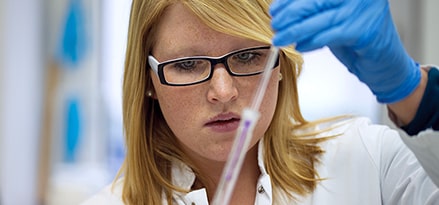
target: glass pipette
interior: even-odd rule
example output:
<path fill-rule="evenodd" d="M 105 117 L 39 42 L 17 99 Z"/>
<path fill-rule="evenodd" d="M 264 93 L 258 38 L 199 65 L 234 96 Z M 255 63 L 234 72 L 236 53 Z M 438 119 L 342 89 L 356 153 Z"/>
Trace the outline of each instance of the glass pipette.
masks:
<path fill-rule="evenodd" d="M 212 205 L 227 205 L 229 202 L 238 176 L 240 172 L 245 155 L 252 137 L 253 130 L 258 121 L 260 114 L 259 109 L 270 79 L 273 68 L 278 58 L 279 48 L 274 46 L 271 46 L 269 55 L 262 75 L 260 83 L 252 102 L 251 106 L 244 109 L 241 118 L 240 124 L 237 131 L 232 148 L 225 166 L 223 170 L 221 178 L 212 202 Z"/>

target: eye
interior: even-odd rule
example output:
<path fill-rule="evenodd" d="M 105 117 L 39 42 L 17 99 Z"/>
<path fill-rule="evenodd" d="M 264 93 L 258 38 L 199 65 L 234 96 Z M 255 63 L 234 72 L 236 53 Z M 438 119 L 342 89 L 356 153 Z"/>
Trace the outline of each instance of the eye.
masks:
<path fill-rule="evenodd" d="M 254 58 L 255 58 L 256 54 L 252 52 L 242 52 L 244 53 L 239 53 L 235 55 L 236 59 L 242 61 L 248 61 Z"/>
<path fill-rule="evenodd" d="M 210 68 L 209 63 L 210 62 L 205 60 L 199 59 L 186 59 L 184 60 L 179 61 L 166 65 L 165 68 L 165 72 L 184 73 L 202 73 L 209 68 Z"/>
<path fill-rule="evenodd" d="M 188 61 L 179 62 L 174 64 L 174 67 L 179 69 L 188 70 L 194 69 L 198 63 L 196 62 L 198 61 L 190 60 L 186 60 Z"/>
<path fill-rule="evenodd" d="M 254 50 L 252 51 L 247 51 L 235 54 L 232 58 L 231 60 L 236 64 L 255 64 L 260 62 L 262 54 L 260 51 Z"/>

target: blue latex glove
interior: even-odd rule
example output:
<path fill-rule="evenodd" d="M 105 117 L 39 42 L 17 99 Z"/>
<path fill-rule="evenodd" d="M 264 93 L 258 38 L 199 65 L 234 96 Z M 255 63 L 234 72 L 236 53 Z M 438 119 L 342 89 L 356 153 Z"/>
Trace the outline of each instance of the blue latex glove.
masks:
<path fill-rule="evenodd" d="M 392 103 L 403 99 L 413 92 L 420 82 L 421 74 L 419 66 L 406 52 L 400 40 L 392 20 L 388 0 L 277 0 L 271 5 L 270 12 L 272 16 L 272 26 L 276 33 L 273 39 L 274 46 L 284 46 L 295 43 L 298 51 L 303 52 L 313 50 L 327 45 L 334 55 L 354 74 L 371 89 L 380 103 Z"/>

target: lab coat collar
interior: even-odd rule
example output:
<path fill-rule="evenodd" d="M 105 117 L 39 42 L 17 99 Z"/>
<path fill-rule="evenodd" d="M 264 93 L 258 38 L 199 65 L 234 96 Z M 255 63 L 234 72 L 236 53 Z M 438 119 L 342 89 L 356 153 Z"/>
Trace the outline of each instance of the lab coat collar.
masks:
<path fill-rule="evenodd" d="M 185 164 L 181 161 L 175 160 L 172 164 L 172 181 L 175 186 L 182 188 L 186 190 L 190 190 L 195 181 L 195 175 L 191 168 L 190 168 Z"/>
<path fill-rule="evenodd" d="M 257 186 L 258 190 L 260 186 L 262 186 L 264 190 L 266 197 L 264 197 L 270 201 L 271 203 L 272 199 L 272 186 L 270 177 L 267 172 L 265 167 L 264 158 L 264 145 L 263 138 L 259 141 L 258 146 L 258 164 L 261 174 L 258 181 L 258 188 Z M 261 193 L 256 193 L 259 194 Z"/>
<path fill-rule="evenodd" d="M 177 160 L 172 163 L 172 181 L 174 185 L 186 190 L 190 190 L 195 181 L 196 177 L 192 169 L 182 162 Z M 264 197 L 271 201 L 272 195 L 272 190 L 270 177 L 267 173 L 264 164 L 264 151 L 263 140 L 261 139 L 258 143 L 258 164 L 261 174 L 258 180 L 258 187 L 256 187 L 257 191 L 261 185 L 265 193 L 261 193 L 266 196 Z M 176 193 L 181 196 L 186 194 L 186 197 L 197 196 L 198 199 L 201 192 L 204 196 L 206 192 L 204 188 L 199 190 L 195 190 L 188 193 L 187 194 L 183 193 Z M 262 194 L 258 193 L 256 194 Z"/>

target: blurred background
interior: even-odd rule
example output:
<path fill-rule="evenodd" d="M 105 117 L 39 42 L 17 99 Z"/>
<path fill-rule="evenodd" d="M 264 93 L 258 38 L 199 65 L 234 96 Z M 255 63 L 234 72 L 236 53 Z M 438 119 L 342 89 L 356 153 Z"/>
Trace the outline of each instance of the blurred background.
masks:
<path fill-rule="evenodd" d="M 131 0 L 0 0 L 0 205 L 8 205 L 77 204 L 109 184 L 115 176 L 124 156 L 124 148 L 121 113 L 121 88 L 126 39 Z M 310 120 L 342 114 L 350 114 L 366 116 L 376 123 L 388 123 L 385 108 L 377 103 L 369 90 L 347 71 L 331 54 L 328 49 L 325 48 L 305 54 L 305 67 L 299 82 L 300 101 L 305 117 Z M 392 11 L 402 39 L 409 53 L 420 63 L 439 64 L 439 42 L 434 34 L 439 33 L 439 27 L 434 16 L 434 8 L 439 8 L 439 1 L 433 0 L 412 1 L 408 0 L 391 0 Z"/>

